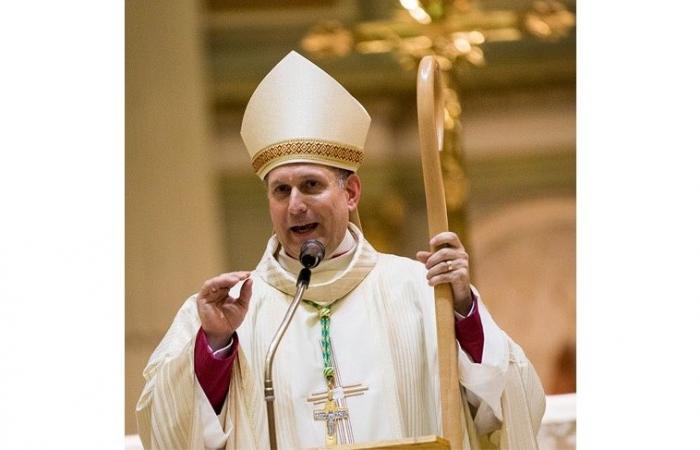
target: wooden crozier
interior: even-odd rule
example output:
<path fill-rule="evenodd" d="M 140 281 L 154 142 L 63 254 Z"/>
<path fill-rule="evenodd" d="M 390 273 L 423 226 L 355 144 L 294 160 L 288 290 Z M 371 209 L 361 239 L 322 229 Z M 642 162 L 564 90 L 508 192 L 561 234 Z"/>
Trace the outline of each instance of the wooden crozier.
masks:
<path fill-rule="evenodd" d="M 436 59 L 432 56 L 426 56 L 420 62 L 417 79 L 417 102 L 419 133 L 421 145 L 421 156 L 429 233 L 429 239 L 439 233 L 449 231 L 443 181 L 440 163 L 439 152 L 443 143 L 444 128 L 443 89 L 440 76 L 440 70 Z M 462 448 L 463 436 L 462 431 L 463 421 L 461 411 L 461 396 L 457 366 L 457 353 L 454 326 L 454 312 L 452 291 L 449 283 L 435 286 L 435 303 L 442 424 L 442 431 L 453 449 Z M 436 251 L 437 247 L 430 250 Z"/>

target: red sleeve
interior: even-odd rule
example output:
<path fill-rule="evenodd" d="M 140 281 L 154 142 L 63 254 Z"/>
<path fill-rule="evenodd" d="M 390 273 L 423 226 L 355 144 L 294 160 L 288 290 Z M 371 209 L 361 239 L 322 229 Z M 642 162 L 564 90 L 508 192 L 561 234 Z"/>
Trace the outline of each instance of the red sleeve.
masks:
<path fill-rule="evenodd" d="M 484 340 L 484 334 L 479 312 L 477 296 L 473 296 L 473 302 L 474 306 L 471 315 L 455 321 L 455 331 L 456 337 L 461 347 L 472 359 L 475 363 L 481 363 L 483 354 Z"/>
<path fill-rule="evenodd" d="M 208 343 L 206 335 L 200 326 L 195 343 L 194 367 L 196 376 L 203 390 L 217 415 L 219 414 L 224 404 L 229 387 L 233 362 L 237 354 L 238 344 L 238 338 L 235 332 L 233 336 L 233 345 L 231 353 L 228 357 L 220 359 L 214 356 Z"/>

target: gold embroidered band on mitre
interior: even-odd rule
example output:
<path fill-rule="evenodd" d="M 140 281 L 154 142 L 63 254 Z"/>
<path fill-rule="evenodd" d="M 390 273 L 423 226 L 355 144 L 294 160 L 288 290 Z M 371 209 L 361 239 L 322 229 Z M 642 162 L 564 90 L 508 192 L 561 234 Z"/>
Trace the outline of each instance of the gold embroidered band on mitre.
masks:
<path fill-rule="evenodd" d="M 295 161 L 300 162 L 305 161 L 314 162 L 341 167 L 354 171 L 360 166 L 364 155 L 362 150 L 351 146 L 324 141 L 307 139 L 299 139 L 273 144 L 257 152 L 251 161 L 256 174 L 261 175 L 270 165 Z"/>

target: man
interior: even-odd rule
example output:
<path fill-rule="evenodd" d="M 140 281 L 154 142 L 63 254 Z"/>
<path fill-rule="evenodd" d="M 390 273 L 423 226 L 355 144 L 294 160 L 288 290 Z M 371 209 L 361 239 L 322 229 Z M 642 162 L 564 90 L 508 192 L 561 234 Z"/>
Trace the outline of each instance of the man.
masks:
<path fill-rule="evenodd" d="M 452 448 L 470 448 L 467 432 L 484 447 L 536 448 L 535 438 L 544 409 L 544 396 L 539 380 L 519 347 L 495 324 L 469 281 L 469 259 L 455 233 L 441 233 L 431 239 L 431 245 L 441 250 L 418 252 L 417 261 L 376 252 L 361 234 L 356 213 L 361 196 L 361 182 L 357 173 L 370 120 L 364 108 L 330 76 L 293 51 L 264 78 L 251 98 L 244 115 L 241 133 L 256 172 L 264 180 L 274 233 L 255 271 L 228 272 L 207 280 L 198 293 L 186 301 L 143 372 L 147 382 L 137 406 L 139 432 L 145 448 L 173 449 L 228 448 L 265 448 L 269 447 L 263 390 L 264 355 L 295 291 L 300 247 L 306 240 L 317 239 L 325 245 L 327 257 L 312 273 L 311 284 L 278 349 L 274 365 L 276 435 L 279 448 L 304 448 L 441 434 L 433 285 L 450 282 L 455 300 L 456 327 L 465 439 Z"/>

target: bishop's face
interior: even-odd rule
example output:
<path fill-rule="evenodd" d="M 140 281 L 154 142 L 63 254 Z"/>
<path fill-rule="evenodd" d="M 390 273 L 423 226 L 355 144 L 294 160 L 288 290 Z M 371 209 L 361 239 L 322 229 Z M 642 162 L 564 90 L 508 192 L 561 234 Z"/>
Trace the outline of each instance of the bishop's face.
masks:
<path fill-rule="evenodd" d="M 267 176 L 267 192 L 270 214 L 274 231 L 289 256 L 298 257 L 301 246 L 306 240 L 317 239 L 326 246 L 326 255 L 330 256 L 344 238 L 349 219 L 349 213 L 357 207 L 360 195 L 360 184 L 358 175 L 352 174 L 342 186 L 338 179 L 338 172 L 329 167 L 313 164 L 299 163 L 283 165 L 272 170 Z"/>

